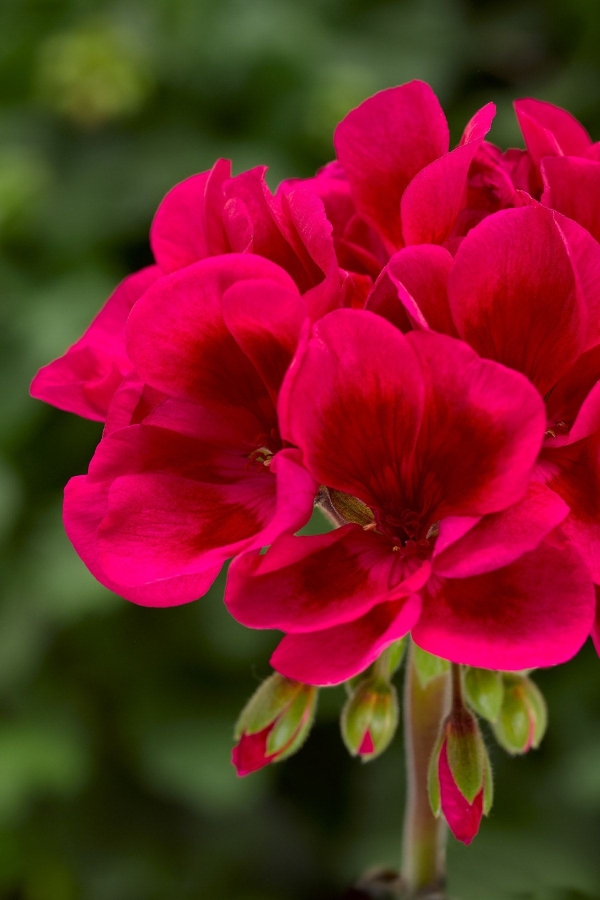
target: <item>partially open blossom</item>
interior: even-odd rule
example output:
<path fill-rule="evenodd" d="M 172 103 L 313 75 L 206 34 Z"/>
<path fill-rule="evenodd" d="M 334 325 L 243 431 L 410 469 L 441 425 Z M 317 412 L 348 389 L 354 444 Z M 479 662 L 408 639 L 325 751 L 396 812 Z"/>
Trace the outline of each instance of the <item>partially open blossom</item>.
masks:
<path fill-rule="evenodd" d="M 262 683 L 242 712 L 236 725 L 235 734 L 236 744 L 232 752 L 232 761 L 239 776 L 245 776 L 271 763 L 285 759 L 297 751 L 307 738 L 313 722 L 317 699 L 317 689 L 284 678 L 275 673 Z"/>
<path fill-rule="evenodd" d="M 437 817 L 442 813 L 455 837 L 465 844 L 470 844 L 477 833 L 483 815 L 488 814 L 491 807 L 493 789 L 491 767 L 485 746 L 476 719 L 464 707 L 452 712 L 442 727 L 440 739 L 430 762 L 429 779 L 429 791 L 432 810 Z"/>
<path fill-rule="evenodd" d="M 545 733 L 547 725 L 547 711 L 543 695 L 531 679 L 520 674 L 505 674 L 503 699 L 498 718 L 493 725 L 495 737 L 504 749 L 511 754 L 521 754 L 538 747 Z"/>

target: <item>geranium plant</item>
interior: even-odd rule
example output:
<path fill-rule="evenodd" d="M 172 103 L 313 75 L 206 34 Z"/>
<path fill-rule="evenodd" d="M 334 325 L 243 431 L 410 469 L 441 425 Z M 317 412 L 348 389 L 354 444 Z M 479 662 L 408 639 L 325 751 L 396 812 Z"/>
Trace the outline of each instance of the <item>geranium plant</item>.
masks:
<path fill-rule="evenodd" d="M 350 752 L 368 762 L 386 750 L 403 716 L 407 754 L 408 795 L 401 874 L 388 888 L 407 898 L 443 889 L 446 824 L 463 843 L 471 843 L 492 803 L 492 773 L 479 719 L 509 754 L 537 748 L 546 727 L 546 706 L 530 672 L 570 660 L 590 635 L 600 644 L 596 596 L 600 577 L 600 148 L 570 114 L 547 103 L 523 99 L 514 104 L 527 148 L 502 151 L 485 140 L 495 112 L 491 103 L 476 113 L 453 150 L 443 110 L 430 87 L 419 81 L 381 92 L 348 114 L 335 131 L 336 159 L 310 179 L 285 181 L 271 194 L 262 167 L 234 176 L 226 160 L 174 187 L 158 208 L 149 237 L 156 263 L 124 280 L 77 343 L 35 376 L 31 394 L 59 408 L 106 423 L 87 475 L 77 475 L 65 488 L 64 522 L 70 540 L 94 577 L 133 603 L 164 608 L 198 599 L 231 559 L 224 603 L 237 620 L 250 628 L 277 629 L 284 635 L 271 660 L 275 672 L 255 693 L 237 724 L 233 762 L 241 776 L 296 753 L 312 729 L 319 688 L 345 683 L 348 697 L 341 714 L 341 735 Z M 317 506 L 324 513 L 322 534 L 298 536 Z M 405 696 L 400 703 L 393 681 L 404 662 Z"/>

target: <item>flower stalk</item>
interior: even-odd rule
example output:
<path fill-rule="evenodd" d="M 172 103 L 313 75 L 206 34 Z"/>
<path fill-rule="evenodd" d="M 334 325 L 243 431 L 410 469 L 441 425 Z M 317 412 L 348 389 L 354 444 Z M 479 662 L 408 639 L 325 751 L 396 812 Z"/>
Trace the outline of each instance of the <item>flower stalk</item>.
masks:
<path fill-rule="evenodd" d="M 405 680 L 404 709 L 404 729 L 407 775 L 407 795 L 403 836 L 401 877 L 406 898 L 426 897 L 430 893 L 443 889 L 445 878 L 445 866 L 447 827 L 443 817 L 435 818 L 431 809 L 428 794 L 428 771 L 429 761 L 437 743 L 440 727 L 449 710 L 450 694 L 450 675 L 448 671 L 443 672 L 423 686 L 414 663 L 414 646 L 410 645 L 408 655 Z"/>

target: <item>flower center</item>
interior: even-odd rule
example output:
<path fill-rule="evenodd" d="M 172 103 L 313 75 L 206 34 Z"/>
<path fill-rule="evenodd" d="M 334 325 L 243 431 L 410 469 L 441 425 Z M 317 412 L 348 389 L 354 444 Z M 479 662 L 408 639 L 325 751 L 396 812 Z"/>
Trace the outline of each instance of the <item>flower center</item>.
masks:
<path fill-rule="evenodd" d="M 248 460 L 245 469 L 268 469 L 271 464 L 274 455 L 281 447 L 281 442 L 277 431 L 274 427 L 269 433 L 263 433 L 257 436 L 252 442 L 247 445 L 247 448 L 252 448 L 248 456 Z"/>
<path fill-rule="evenodd" d="M 329 489 L 328 493 L 331 504 L 338 515 L 345 523 L 351 522 L 362 526 L 365 531 L 375 531 L 390 540 L 392 551 L 399 553 L 403 556 L 416 556 L 422 559 L 428 558 L 431 554 L 439 531 L 439 523 L 428 526 L 422 514 L 410 509 L 405 509 L 399 512 L 369 507 L 357 498 L 343 492 Z"/>

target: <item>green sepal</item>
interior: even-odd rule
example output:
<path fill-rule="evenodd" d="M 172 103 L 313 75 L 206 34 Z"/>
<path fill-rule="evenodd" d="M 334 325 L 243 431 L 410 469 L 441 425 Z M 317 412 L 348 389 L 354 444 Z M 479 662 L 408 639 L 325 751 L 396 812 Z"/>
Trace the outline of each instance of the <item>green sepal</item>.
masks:
<path fill-rule="evenodd" d="M 526 698 L 530 708 L 530 714 L 533 718 L 534 725 L 531 746 L 535 749 L 539 747 L 547 728 L 548 721 L 547 706 L 544 698 L 538 686 L 530 679 L 526 677 L 522 680 Z"/>
<path fill-rule="evenodd" d="M 500 673 L 486 669 L 467 667 L 464 673 L 464 688 L 467 701 L 474 711 L 490 722 L 496 722 L 499 716 L 504 692 L 504 685 Z"/>
<path fill-rule="evenodd" d="M 277 673 L 273 673 L 259 686 L 242 711 L 235 726 L 234 739 L 238 741 L 243 733 L 254 734 L 261 731 L 274 721 L 277 717 L 294 699 L 303 687 L 302 683 L 287 679 Z"/>
<path fill-rule="evenodd" d="M 439 775 L 438 769 L 439 765 L 439 758 L 446 730 L 442 729 L 434 747 L 428 766 L 428 793 L 430 806 L 433 814 L 437 819 L 441 814 L 441 801 Z"/>
<path fill-rule="evenodd" d="M 447 752 L 448 762 L 452 775 L 457 787 L 468 802 L 472 803 L 482 787 L 484 776 L 484 746 L 476 719 L 466 709 L 462 709 L 459 715 L 452 715 L 447 729 Z"/>
<path fill-rule="evenodd" d="M 531 728 L 530 711 L 522 684 L 523 679 L 519 676 L 505 676 L 505 687 L 504 696 L 499 718 L 492 726 L 495 737 L 502 748 L 512 755 L 522 754 L 529 749 Z"/>
<path fill-rule="evenodd" d="M 268 755 L 273 755 L 284 749 L 294 737 L 300 727 L 312 700 L 315 694 L 314 688 L 303 686 L 302 690 L 298 693 L 291 703 L 285 708 L 277 718 L 267 737 L 266 751 Z"/>
<path fill-rule="evenodd" d="M 363 761 L 369 761 L 380 755 L 389 745 L 394 736 L 397 727 L 399 716 L 398 698 L 395 688 L 385 681 L 372 677 L 363 681 L 345 703 L 341 717 L 341 731 L 344 742 L 351 755 L 357 756 L 365 734 L 369 730 L 375 748 L 373 753 L 363 756 Z"/>
<path fill-rule="evenodd" d="M 420 685 L 423 689 L 434 679 L 447 672 L 450 667 L 449 661 L 436 656 L 427 652 L 413 643 L 413 660 Z"/>
<path fill-rule="evenodd" d="M 483 793 L 483 809 L 484 815 L 488 816 L 493 804 L 494 792 L 493 774 L 489 757 L 489 756 L 484 745 L 484 770 Z"/>
<path fill-rule="evenodd" d="M 376 699 L 372 709 L 372 716 L 369 728 L 374 747 L 374 753 L 362 756 L 363 762 L 370 761 L 383 753 L 392 741 L 397 729 L 399 718 L 399 704 L 396 690 L 393 685 L 387 685 L 377 692 Z"/>
<path fill-rule="evenodd" d="M 267 740 L 267 754 L 276 753 L 277 755 L 273 761 L 278 762 L 288 758 L 294 754 L 300 749 L 307 739 L 314 723 L 317 705 L 318 690 L 313 687 L 308 689 L 308 695 L 305 700 L 303 718 L 301 718 L 295 735 L 290 735 L 291 739 L 290 744 L 283 743 L 279 752 L 275 749 L 271 749 L 271 739 L 274 732 L 279 726 L 279 721 L 270 733 Z M 293 705 L 299 703 L 297 698 Z"/>
<path fill-rule="evenodd" d="M 351 696 L 363 682 L 370 679 L 373 674 L 374 666 L 373 664 L 366 669 L 344 683 L 347 695 Z"/>
<path fill-rule="evenodd" d="M 340 722 L 342 738 L 350 754 L 356 757 L 364 735 L 371 723 L 372 713 L 376 698 L 375 692 L 371 690 L 371 680 L 367 679 L 357 686 L 353 694 L 349 696 L 342 710 Z"/>
<path fill-rule="evenodd" d="M 388 646 L 376 661 L 373 667 L 374 674 L 380 678 L 389 681 L 393 676 L 400 666 L 403 659 L 407 643 L 407 638 L 405 637 Z"/>

